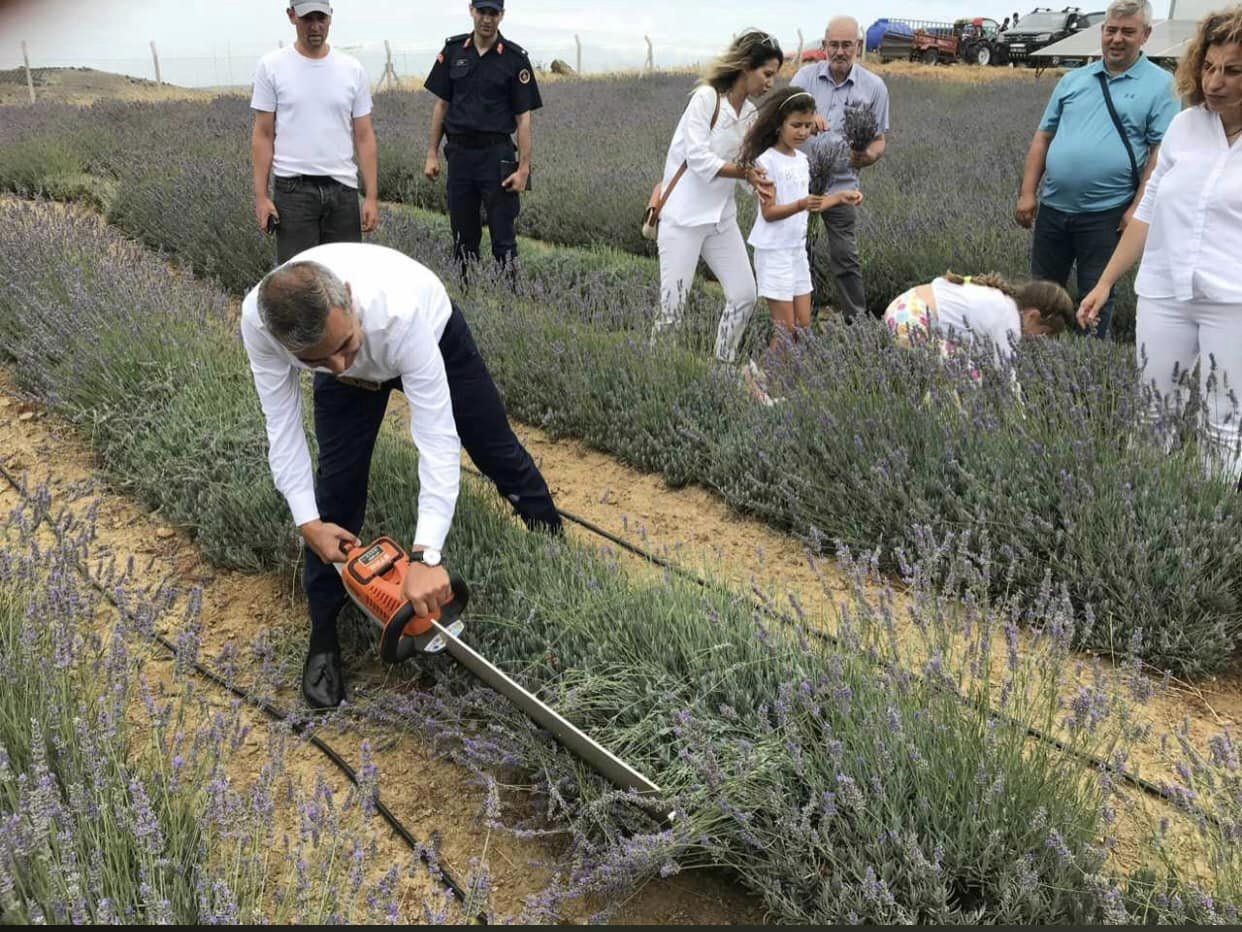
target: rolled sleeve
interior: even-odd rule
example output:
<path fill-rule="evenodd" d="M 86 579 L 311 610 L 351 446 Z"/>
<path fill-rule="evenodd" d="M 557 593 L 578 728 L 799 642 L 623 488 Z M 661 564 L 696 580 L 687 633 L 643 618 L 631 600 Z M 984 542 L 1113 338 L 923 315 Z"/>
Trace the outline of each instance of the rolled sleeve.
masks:
<path fill-rule="evenodd" d="M 712 118 L 716 111 L 718 95 L 713 88 L 705 87 L 696 92 L 687 108 L 685 133 L 686 161 L 689 170 L 703 180 L 709 182 L 715 179 L 727 162 L 710 149 L 710 143 Z"/>
<path fill-rule="evenodd" d="M 277 108 L 277 101 L 275 89 L 270 72 L 265 62 L 261 61 L 257 65 L 254 77 L 252 97 L 250 105 L 251 109 L 263 112 L 275 112 Z"/>
<path fill-rule="evenodd" d="M 302 409 L 298 370 L 289 364 L 274 347 L 270 337 L 243 318 L 242 333 L 256 389 L 265 419 L 269 446 L 269 464 L 276 488 L 286 498 L 295 524 L 299 526 L 320 517 L 315 496 L 311 459 L 302 422 Z"/>
<path fill-rule="evenodd" d="M 403 389 L 409 409 L 411 435 L 419 453 L 419 479 L 418 516 L 414 544 L 441 550 L 451 526 L 460 484 L 461 443 L 456 430 L 446 372 L 436 339 L 430 328 L 414 321 L 405 337 L 397 344 L 392 364 L 400 371 Z"/>

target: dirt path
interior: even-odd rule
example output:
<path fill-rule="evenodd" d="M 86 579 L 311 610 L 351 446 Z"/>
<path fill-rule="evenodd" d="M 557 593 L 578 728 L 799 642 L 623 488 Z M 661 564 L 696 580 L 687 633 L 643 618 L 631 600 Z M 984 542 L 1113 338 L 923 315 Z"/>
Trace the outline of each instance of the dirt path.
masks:
<path fill-rule="evenodd" d="M 540 465 L 559 506 L 698 573 L 740 588 L 761 590 L 778 600 L 794 593 L 814 624 L 835 632 L 838 607 L 849 604 L 852 584 L 833 561 L 811 557 L 799 542 L 754 519 L 739 515 L 716 496 L 703 488 L 670 489 L 660 477 L 638 473 L 575 440 L 553 440 L 537 428 L 515 424 L 517 432 Z M 1162 689 L 1158 677 L 1149 677 L 1154 695 L 1133 707 L 1135 721 L 1150 728 L 1149 738 L 1134 745 L 1126 766 L 1154 783 L 1179 781 L 1174 761 L 1161 745 L 1174 729 L 1185 726 L 1196 746 L 1205 750 L 1209 739 L 1227 729 L 1233 732 L 1242 718 L 1242 679 L 1237 664 L 1225 674 L 1194 685 L 1175 682 Z M 1128 869 L 1138 866 L 1140 837 L 1163 818 L 1175 816 L 1170 806 L 1137 793 L 1128 793 L 1119 862 Z M 1123 673 L 1106 665 L 1103 675 L 1123 691 Z M 1194 842 L 1189 834 L 1176 845 L 1195 863 Z M 1091 665 L 1086 663 L 1076 682 L 1092 683 Z M 899 609 L 909 601 L 900 591 L 889 594 Z M 599 537 L 575 529 L 574 535 L 600 545 Z M 1168 748 L 1175 751 L 1178 744 L 1169 737 Z"/>
<path fill-rule="evenodd" d="M 132 555 L 141 566 L 151 559 L 187 586 L 202 586 L 204 627 L 202 657 L 214 658 L 229 644 L 245 659 L 257 633 L 267 630 L 275 637 L 305 639 L 304 609 L 295 602 L 293 580 L 278 575 L 250 576 L 211 568 L 194 545 L 128 499 L 111 491 L 101 477 L 90 450 L 60 421 L 15 397 L 10 383 L 0 377 L 0 462 L 33 486 L 47 485 L 55 504 L 81 516 L 94 501 L 100 508 L 94 558 L 116 557 L 122 565 Z M 486 852 L 493 883 L 492 906 L 499 919 L 520 914 L 523 898 L 545 889 L 557 852 L 551 845 L 490 832 L 481 820 L 486 797 L 465 769 L 436 758 L 411 737 L 381 733 L 377 728 L 348 718 L 322 735 L 356 768 L 362 740 L 370 740 L 380 772 L 380 796 L 398 818 L 420 841 L 439 836 L 444 864 L 464 883 L 470 859 Z M 762 912 L 753 900 L 736 891 L 728 880 L 714 874 L 687 874 L 648 885 L 623 906 L 616 921 L 639 924 L 754 924 L 762 921 Z M 339 795 L 348 790 L 347 780 L 315 749 L 299 741 L 290 755 L 290 766 L 308 787 L 320 773 Z M 244 786 L 261 768 L 270 726 L 267 719 L 254 712 L 251 742 L 233 766 L 243 769 L 233 776 Z M 377 835 L 386 864 L 408 859 L 408 850 L 380 823 Z M 7 515 L 19 501 L 7 482 L 0 481 L 0 514 Z M 293 708 L 299 699 L 293 687 L 274 698 L 283 708 Z M 586 905 L 570 920 L 583 921 L 599 903 Z M 247 679 L 246 662 L 243 658 L 238 679 Z M 416 896 L 430 889 L 424 881 Z M 203 682 L 205 692 L 217 689 Z"/>

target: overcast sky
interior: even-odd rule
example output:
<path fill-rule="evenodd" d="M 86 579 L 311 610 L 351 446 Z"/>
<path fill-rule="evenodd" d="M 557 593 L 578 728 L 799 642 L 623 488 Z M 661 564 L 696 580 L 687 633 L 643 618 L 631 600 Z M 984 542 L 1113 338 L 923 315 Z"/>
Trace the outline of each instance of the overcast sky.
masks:
<path fill-rule="evenodd" d="M 157 43 L 165 81 L 192 85 L 249 84 L 256 58 L 282 40 L 291 43 L 294 29 L 285 19 L 283 0 L 0 0 L 0 69 L 21 65 L 20 40 L 28 42 L 32 66 L 83 65 L 153 78 L 149 41 Z M 819 40 L 828 17 L 837 13 L 855 14 L 865 28 L 879 16 L 950 20 L 965 15 L 1005 16 L 1033 8 L 1015 0 L 886 0 L 881 4 L 851 0 L 813 4 L 802 0 L 764 0 L 749 4 L 728 0 L 509 0 L 503 31 L 525 47 L 538 65 L 558 57 L 574 64 L 574 33 L 582 39 L 584 71 L 640 66 L 645 55 L 644 33 L 653 39 L 657 65 L 687 64 L 707 58 L 741 29 L 754 25 L 775 33 L 792 53 L 801 27 L 809 45 Z M 334 45 L 358 54 L 375 80 L 382 73 L 383 39 L 391 40 L 398 74 L 424 74 L 446 35 L 469 30 L 468 0 L 335 0 L 331 39 Z M 1154 0 L 1158 17 L 1167 14 L 1168 0 Z M 1108 0 L 1097 0 L 1083 9 L 1105 8 Z"/>

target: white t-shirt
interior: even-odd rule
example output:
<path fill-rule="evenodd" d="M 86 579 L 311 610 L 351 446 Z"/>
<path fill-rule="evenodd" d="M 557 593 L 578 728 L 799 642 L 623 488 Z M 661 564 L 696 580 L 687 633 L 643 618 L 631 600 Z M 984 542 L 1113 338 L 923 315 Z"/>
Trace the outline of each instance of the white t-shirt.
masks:
<path fill-rule="evenodd" d="M 775 206 L 791 204 L 808 196 L 810 179 L 809 160 L 804 153 L 796 150 L 792 156 L 786 156 L 773 147 L 764 152 L 756 161 L 757 165 L 765 170 L 768 178 L 775 184 Z M 755 249 L 772 249 L 805 248 L 809 216 L 805 210 L 775 222 L 767 222 L 759 208 L 748 242 Z"/>
<path fill-rule="evenodd" d="M 1015 301 L 999 290 L 970 283 L 957 285 L 942 277 L 934 280 L 931 285 L 936 304 L 937 330 L 944 337 L 965 345 L 973 344 L 976 337 L 985 337 L 992 342 L 995 362 L 999 364 L 1012 357 L 1012 346 L 1021 336 L 1021 318 Z"/>
<path fill-rule="evenodd" d="M 452 312 L 451 300 L 437 275 L 396 250 L 374 244 L 333 243 L 310 248 L 289 261 L 313 261 L 326 267 L 350 287 L 363 330 L 363 344 L 345 376 L 382 383 L 400 377 L 410 413 L 410 431 L 419 452 L 419 491 L 415 544 L 441 550 L 451 524 L 459 488 L 461 447 L 455 424 L 446 373 L 439 343 Z M 259 312 L 257 286 L 242 300 L 241 333 L 265 419 L 269 444 L 269 462 L 276 488 L 286 497 L 296 526 L 319 518 L 311 461 L 301 411 L 300 372 L 310 368 L 285 349 L 268 331 Z"/>
<path fill-rule="evenodd" d="M 259 61 L 255 74 L 251 108 L 258 111 L 275 113 L 275 145 L 273 171 L 276 176 L 311 175 L 329 176 L 350 187 L 358 188 L 357 171 L 354 155 L 353 120 L 372 113 L 372 101 L 366 72 L 361 64 L 351 56 L 332 50 L 322 59 L 310 59 L 291 47 L 270 52 Z"/>

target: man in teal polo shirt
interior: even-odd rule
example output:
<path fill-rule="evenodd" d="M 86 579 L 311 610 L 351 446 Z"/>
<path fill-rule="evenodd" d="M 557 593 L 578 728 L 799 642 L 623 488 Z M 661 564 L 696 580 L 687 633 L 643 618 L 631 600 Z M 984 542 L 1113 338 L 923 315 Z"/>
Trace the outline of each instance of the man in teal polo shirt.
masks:
<path fill-rule="evenodd" d="M 1151 34 L 1152 9 L 1149 0 L 1113 0 L 1101 25 L 1103 60 L 1067 73 L 1056 87 L 1029 149 L 1015 218 L 1022 227 L 1034 227 L 1030 275 L 1067 286 L 1072 266 L 1076 265 L 1079 294 L 1086 295 L 1098 281 L 1141 197 L 1165 131 L 1179 109 L 1172 75 L 1142 55 L 1142 48 Z M 1099 316 L 1095 336 L 1106 337 L 1113 309 L 1111 300 Z M 1125 134 L 1125 142 L 1109 110 L 1104 84 Z"/>

